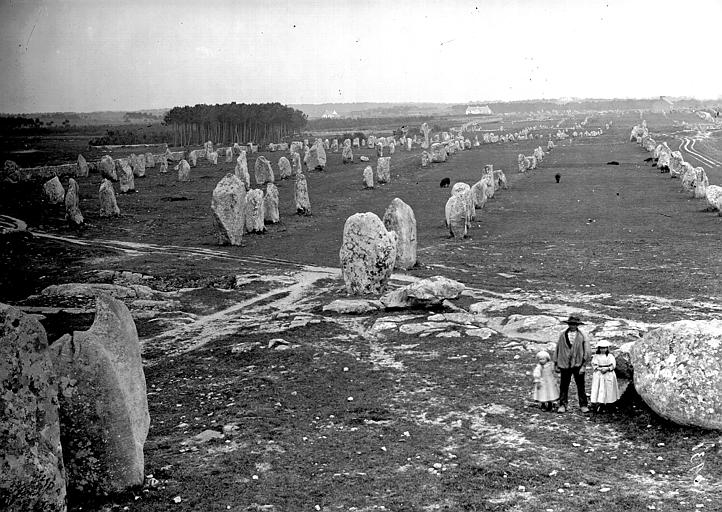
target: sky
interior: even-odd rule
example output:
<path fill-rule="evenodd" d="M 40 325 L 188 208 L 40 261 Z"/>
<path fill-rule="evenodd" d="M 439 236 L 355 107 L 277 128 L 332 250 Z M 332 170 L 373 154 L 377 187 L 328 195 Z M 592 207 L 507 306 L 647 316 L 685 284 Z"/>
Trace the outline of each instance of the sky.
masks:
<path fill-rule="evenodd" d="M 153 109 L 200 103 L 251 102 L 310 103 L 391 102 L 451 102 L 569 98 L 645 98 L 662 96 L 684 96 L 710 99 L 722 97 L 722 66 L 719 62 L 719 23 L 722 18 L 722 0 L 631 0 L 445 0 L 437 2 L 418 0 L 250 0 L 177 1 L 165 0 L 0 0 L 0 112 L 15 113 Z"/>

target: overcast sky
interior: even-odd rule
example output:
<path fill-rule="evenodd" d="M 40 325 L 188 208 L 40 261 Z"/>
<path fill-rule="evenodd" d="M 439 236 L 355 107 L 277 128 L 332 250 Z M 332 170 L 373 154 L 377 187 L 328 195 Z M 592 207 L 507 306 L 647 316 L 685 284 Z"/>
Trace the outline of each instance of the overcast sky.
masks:
<path fill-rule="evenodd" d="M 443 1 L 403 0 L 274 0 L 228 1 L 92 0 L 0 1 L 0 112 L 135 110 L 201 103 L 250 102 L 312 103 L 374 101 L 458 102 L 539 98 L 692 96 L 713 99 L 722 95 L 722 65 L 719 60 L 722 0 L 660 1 L 514 0 Z"/>

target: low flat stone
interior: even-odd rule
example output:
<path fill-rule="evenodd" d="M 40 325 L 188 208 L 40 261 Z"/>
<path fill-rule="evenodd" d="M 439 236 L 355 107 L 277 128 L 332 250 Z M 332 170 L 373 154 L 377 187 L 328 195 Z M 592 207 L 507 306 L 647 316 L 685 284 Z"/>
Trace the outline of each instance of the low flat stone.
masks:
<path fill-rule="evenodd" d="M 359 299 L 338 299 L 322 307 L 324 312 L 333 312 L 341 314 L 360 314 L 381 309 L 382 305 L 380 301 Z"/>
<path fill-rule="evenodd" d="M 447 331 L 436 334 L 435 337 L 440 338 L 454 338 L 461 337 L 461 333 L 457 331 Z"/>
<path fill-rule="evenodd" d="M 198 434 L 192 438 L 193 442 L 201 444 L 216 439 L 224 439 L 225 435 L 220 432 L 211 429 L 207 429 Z"/>
<path fill-rule="evenodd" d="M 480 328 L 476 329 L 466 329 L 466 336 L 471 336 L 478 337 L 482 339 L 487 339 L 491 337 L 495 332 L 494 330 L 487 328 Z"/>

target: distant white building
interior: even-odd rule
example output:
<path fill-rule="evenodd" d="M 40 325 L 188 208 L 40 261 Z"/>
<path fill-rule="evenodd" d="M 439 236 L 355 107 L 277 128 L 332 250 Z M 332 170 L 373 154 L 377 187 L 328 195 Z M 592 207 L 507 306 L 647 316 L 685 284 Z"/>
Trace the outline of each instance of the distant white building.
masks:
<path fill-rule="evenodd" d="M 486 105 L 483 106 L 479 105 L 468 105 L 465 114 L 468 115 L 494 115 L 490 108 Z"/>
<path fill-rule="evenodd" d="M 332 111 L 326 110 L 321 117 L 324 119 L 336 119 L 340 118 L 340 115 L 334 110 Z"/>

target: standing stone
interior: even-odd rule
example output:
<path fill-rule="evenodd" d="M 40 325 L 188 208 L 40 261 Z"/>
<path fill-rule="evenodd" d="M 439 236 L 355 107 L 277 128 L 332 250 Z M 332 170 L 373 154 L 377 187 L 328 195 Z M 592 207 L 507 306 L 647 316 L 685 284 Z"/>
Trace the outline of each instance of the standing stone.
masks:
<path fill-rule="evenodd" d="M 250 190 L 250 175 L 248 169 L 246 156 L 246 152 L 244 150 L 240 150 L 240 153 L 236 161 L 235 174 L 241 181 L 245 185 L 246 190 Z"/>
<path fill-rule="evenodd" d="M 159 158 L 160 160 L 160 167 L 159 172 L 162 174 L 166 174 L 168 171 L 168 161 L 167 157 L 164 153 L 162 156 L 161 154 Z"/>
<path fill-rule="evenodd" d="M 383 156 L 384 150 L 383 152 L 384 147 L 382 143 L 380 141 L 376 143 L 376 154 L 378 158 L 384 157 Z"/>
<path fill-rule="evenodd" d="M 424 136 L 424 140 L 422 143 L 422 148 L 425 149 L 429 149 L 430 145 L 430 141 L 429 137 L 431 130 L 426 122 L 425 122 L 421 124 L 420 130 Z"/>
<path fill-rule="evenodd" d="M 462 182 L 456 182 L 452 188 L 452 195 L 455 196 L 461 197 L 464 201 L 467 207 L 467 222 L 470 226 L 470 222 L 475 216 L 475 212 L 474 203 L 471 191 L 471 187 L 467 184 Z"/>
<path fill-rule="evenodd" d="M 245 226 L 246 232 L 252 233 L 256 232 L 261 233 L 265 232 L 264 219 L 264 209 L 263 192 L 259 189 L 251 189 L 246 193 L 245 212 Z"/>
<path fill-rule="evenodd" d="M 214 151 L 212 151 L 206 153 L 206 158 L 211 165 L 217 165 L 218 161 L 218 152 Z"/>
<path fill-rule="evenodd" d="M 188 161 L 192 167 L 196 167 L 197 166 L 198 152 L 197 150 L 192 150 L 188 155 Z"/>
<path fill-rule="evenodd" d="M 412 146 L 413 140 L 410 138 L 406 138 L 406 145 L 407 151 L 411 151 L 412 150 Z"/>
<path fill-rule="evenodd" d="M 417 258 L 416 254 L 417 250 L 417 231 L 415 215 L 411 207 L 399 198 L 394 198 L 389 206 L 384 213 L 383 222 L 387 230 L 395 232 L 397 236 L 396 255 L 395 268 L 399 268 L 407 270 L 413 267 L 416 263 Z"/>
<path fill-rule="evenodd" d="M 352 141 L 352 147 L 356 148 L 360 148 L 360 141 L 358 137 L 354 137 Z"/>
<path fill-rule="evenodd" d="M 329 150 L 330 148 L 330 143 L 329 139 L 325 139 L 323 142 L 323 145 L 325 150 Z"/>
<path fill-rule="evenodd" d="M 296 180 L 294 192 L 294 196 L 297 214 L 307 216 L 311 215 L 311 207 L 309 198 L 306 178 L 303 173 L 298 173 L 296 176 Z"/>
<path fill-rule="evenodd" d="M 266 189 L 266 193 L 263 199 L 264 215 L 264 221 L 271 223 L 278 223 L 280 219 L 278 207 L 279 207 L 279 194 L 278 189 L 274 183 L 268 183 Z"/>
<path fill-rule="evenodd" d="M 279 169 L 280 179 L 284 179 L 288 178 L 292 176 L 292 170 L 290 161 L 285 156 L 279 157 L 278 165 Z"/>
<path fill-rule="evenodd" d="M 110 180 L 104 179 L 99 188 L 100 216 L 103 217 L 120 216 L 120 210 L 117 204 L 116 198 L 112 182 Z"/>
<path fill-rule="evenodd" d="M 63 203 L 65 196 L 65 191 L 58 177 L 56 176 L 44 183 L 43 188 L 44 197 L 48 203 L 54 205 Z"/>
<path fill-rule="evenodd" d="M 115 163 L 113 159 L 108 155 L 104 155 L 101 159 L 99 164 L 100 172 L 101 176 L 112 181 L 118 181 L 118 179 L 115 168 Z"/>
<path fill-rule="evenodd" d="M 333 139 L 331 142 L 330 150 L 334 153 L 337 153 L 339 149 L 339 144 L 338 139 Z"/>
<path fill-rule="evenodd" d="M 133 154 L 130 159 L 130 163 L 132 168 L 132 174 L 136 177 L 145 177 L 145 156 L 141 154 L 137 156 Z"/>
<path fill-rule="evenodd" d="M 262 186 L 269 182 L 274 184 L 274 174 L 270 162 L 263 156 L 259 156 L 256 160 L 254 166 L 254 175 L 256 182 L 257 186 Z"/>
<path fill-rule="evenodd" d="M 184 158 L 176 167 L 178 174 L 178 181 L 183 182 L 190 182 L 190 165 Z"/>
<path fill-rule="evenodd" d="M 431 160 L 429 153 L 425 150 L 421 152 L 421 163 L 422 167 L 427 167 L 429 164 Z"/>
<path fill-rule="evenodd" d="M 376 171 L 378 183 L 386 183 L 390 182 L 390 163 L 391 157 L 380 157 L 377 162 L 377 167 Z"/>
<path fill-rule="evenodd" d="M 119 177 L 120 193 L 130 193 L 135 191 L 134 182 L 134 173 L 127 159 L 119 159 L 115 161 L 116 163 L 116 175 Z"/>
<path fill-rule="evenodd" d="M 293 175 L 297 175 L 302 173 L 302 166 L 300 154 L 297 152 L 295 152 L 291 154 L 292 172 Z"/>
<path fill-rule="evenodd" d="M 471 187 L 472 200 L 475 208 L 483 208 L 486 202 L 487 198 L 487 184 L 485 179 L 481 179 Z"/>
<path fill-rule="evenodd" d="M 342 156 L 342 163 L 344 164 L 349 163 L 353 163 L 354 156 L 353 153 L 351 146 L 345 146 L 343 147 Z"/>
<path fill-rule="evenodd" d="M 695 176 L 694 198 L 706 198 L 706 190 L 709 185 L 709 181 L 705 171 L 703 167 L 696 167 L 695 172 L 696 178 Z"/>
<path fill-rule="evenodd" d="M 154 168 L 156 164 L 156 160 L 153 154 L 149 152 L 144 155 L 145 157 L 145 162 L 146 170 L 150 168 Z"/>
<path fill-rule="evenodd" d="M 642 340 L 636 341 L 631 351 L 635 389 L 649 407 L 662 417 L 681 425 L 722 430 L 722 343 L 722 320 L 683 320 L 667 324 L 646 333 Z"/>
<path fill-rule="evenodd" d="M 246 191 L 243 183 L 234 173 L 229 173 L 215 186 L 212 197 L 211 208 L 213 215 L 213 223 L 218 244 L 240 246 L 245 227 L 245 213 Z"/>
<path fill-rule="evenodd" d="M 78 177 L 88 177 L 89 173 L 89 168 L 86 159 L 81 155 L 83 154 L 79 154 L 78 157 L 77 161 L 78 165 Z"/>
<path fill-rule="evenodd" d="M 388 145 L 389 149 L 389 155 L 393 155 L 395 152 L 395 147 L 396 147 L 395 143 L 392 142 Z"/>
<path fill-rule="evenodd" d="M 343 234 L 343 243 L 339 253 L 342 271 L 347 293 L 352 295 L 379 294 L 384 291 L 396 260 L 396 233 L 387 231 L 382 221 L 372 212 L 354 214 L 348 218 L 345 224 Z"/>
<path fill-rule="evenodd" d="M 79 227 L 83 225 L 84 219 L 79 207 L 79 188 L 76 181 L 70 177 L 65 197 L 66 219 L 72 227 Z"/>
<path fill-rule="evenodd" d="M 308 155 L 307 166 L 309 170 L 318 170 L 322 171 L 325 170 L 326 162 L 326 154 L 322 143 L 320 139 L 317 140 L 314 144 L 310 149 Z"/>
<path fill-rule="evenodd" d="M 363 178 L 364 188 L 369 189 L 373 189 L 374 185 L 373 170 L 371 166 L 367 166 L 363 172 Z"/>
<path fill-rule="evenodd" d="M 37 511 L 66 512 L 66 484 L 61 443 L 58 404 L 58 387 L 47 350 L 48 346 L 46 332 L 38 320 L 8 305 L 0 303 L 0 509 L 10 512 Z"/>
<path fill-rule="evenodd" d="M 455 238 L 465 238 L 467 233 L 468 219 L 468 211 L 466 201 L 461 196 L 451 196 L 447 202 L 445 207 L 446 221 L 448 227 L 451 235 Z"/>
<path fill-rule="evenodd" d="M 56 375 L 71 384 L 60 397 L 60 421 L 64 460 L 68 476 L 68 488 L 85 493 L 114 493 L 142 484 L 144 480 L 144 459 L 143 448 L 148 432 L 150 420 L 148 410 L 145 379 L 137 330 L 129 310 L 122 302 L 102 293 L 96 300 L 96 317 L 90 329 L 63 336 L 48 348 Z"/>
<path fill-rule="evenodd" d="M 232 147 L 229 147 L 225 149 L 225 163 L 232 163 L 233 159 L 233 156 L 234 152 Z"/>

